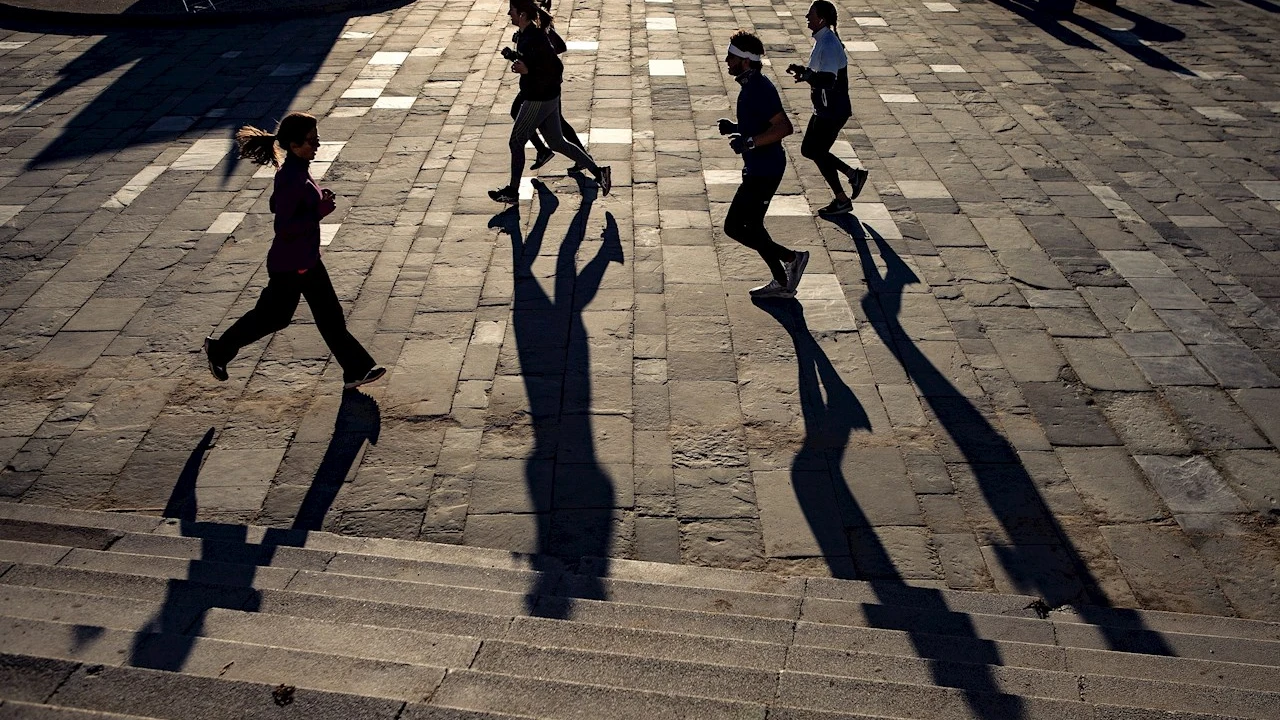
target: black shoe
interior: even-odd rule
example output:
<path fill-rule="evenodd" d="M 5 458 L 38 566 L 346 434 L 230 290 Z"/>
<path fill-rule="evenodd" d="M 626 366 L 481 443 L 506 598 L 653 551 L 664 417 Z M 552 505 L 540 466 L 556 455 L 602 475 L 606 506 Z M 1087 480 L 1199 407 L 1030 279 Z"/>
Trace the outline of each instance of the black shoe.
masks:
<path fill-rule="evenodd" d="M 575 162 L 569 169 L 568 167 L 567 173 L 572 174 L 579 174 L 583 172 L 585 168 L 581 165 Z"/>
<path fill-rule="evenodd" d="M 492 190 L 488 192 L 489 197 L 493 200 L 500 203 L 513 204 L 518 203 L 519 199 L 517 189 L 511 186 L 507 186 L 496 190 Z"/>
<path fill-rule="evenodd" d="M 611 166 L 599 166 L 598 169 L 597 181 L 600 187 L 601 194 L 607 196 L 610 192 L 612 186 L 611 177 Z"/>
<path fill-rule="evenodd" d="M 554 158 L 555 152 L 548 149 L 544 152 L 539 152 L 530 167 L 531 170 L 537 170 L 544 166 Z"/>
<path fill-rule="evenodd" d="M 210 372 L 219 381 L 225 382 L 229 376 L 225 363 L 220 363 L 214 360 L 212 350 L 213 336 L 205 337 L 203 345 L 203 350 L 206 355 Z"/>
<path fill-rule="evenodd" d="M 354 380 L 348 380 L 344 382 L 344 390 L 353 389 L 362 385 L 376 381 L 383 376 L 386 372 L 385 368 L 378 366 L 373 366 L 362 378 Z"/>
<path fill-rule="evenodd" d="M 852 200 L 846 200 L 842 201 L 838 199 L 834 199 L 831 203 L 819 209 L 817 212 L 818 216 L 827 217 L 849 213 L 852 209 Z"/>
<path fill-rule="evenodd" d="M 865 185 L 869 176 L 869 172 L 865 169 L 860 168 L 855 170 L 853 174 L 849 178 L 851 185 L 851 189 L 849 196 L 851 200 L 858 197 Z"/>

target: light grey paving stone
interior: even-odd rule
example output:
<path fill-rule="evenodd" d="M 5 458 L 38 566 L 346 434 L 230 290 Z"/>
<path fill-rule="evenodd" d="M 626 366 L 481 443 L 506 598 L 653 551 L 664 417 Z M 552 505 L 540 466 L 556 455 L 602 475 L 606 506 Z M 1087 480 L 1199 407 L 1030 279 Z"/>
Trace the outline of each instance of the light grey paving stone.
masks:
<path fill-rule="evenodd" d="M 1023 395 L 1041 423 L 1050 442 L 1057 446 L 1095 446 L 1118 445 L 1119 441 L 1106 423 L 1104 417 L 1082 397 L 1069 387 L 1057 382 L 1027 383 L 1022 386 Z"/>
<path fill-rule="evenodd" d="M 776 669 L 755 669 L 638 657 L 631 653 L 621 653 L 627 648 L 618 648 L 613 652 L 599 652 L 560 648 L 542 648 L 524 644 L 499 641 L 487 641 L 470 669 L 517 676 L 661 692 L 679 689 L 683 694 L 764 704 L 772 700 L 775 691 Z"/>
<path fill-rule="evenodd" d="M 1236 406 L 1227 394 L 1216 388 L 1200 388 L 1196 387 L 1174 388 L 1164 388 L 1162 394 L 1172 407 L 1181 422 L 1201 448 L 1213 450 L 1266 448 L 1272 446 L 1257 430 L 1251 419 Z"/>
<path fill-rule="evenodd" d="M 1216 385 L 1214 378 L 1193 358 L 1187 355 L 1181 355 L 1170 357 L 1134 357 L 1133 361 L 1150 384 L 1156 386 L 1177 386 Z"/>
<path fill-rule="evenodd" d="M 987 335 L 1000 355 L 1005 367 L 1015 380 L 1021 382 L 1049 382 L 1058 380 L 1060 371 L 1065 362 L 1047 333 L 1034 331 L 994 331 L 988 331 Z"/>
<path fill-rule="evenodd" d="M 1197 550 L 1214 572 L 1218 583 L 1240 616 L 1259 620 L 1280 621 L 1280 551 L 1265 538 L 1239 531 L 1233 527 L 1234 533 L 1218 533 L 1194 539 Z"/>
<path fill-rule="evenodd" d="M 1181 533 L 1174 529 L 1136 525 L 1113 525 L 1100 528 L 1135 594 L 1144 606 L 1168 611 L 1230 615 L 1230 606 L 1210 572 Z"/>
<path fill-rule="evenodd" d="M 1274 447 L 1280 447 L 1280 390 L 1265 388 L 1239 390 L 1230 394 L 1236 402 L 1262 431 L 1271 442 Z"/>
<path fill-rule="evenodd" d="M 1039 698 L 1022 698 L 990 692 L 974 692 L 951 688 L 929 687 L 847 678 L 835 678 L 806 673 L 784 672 L 781 678 L 778 703 L 789 706 L 831 711 L 844 711 L 854 697 L 860 711 L 882 716 L 924 718 L 931 720 L 970 718 L 974 716 L 1077 719 L 1085 720 L 1094 718 L 1093 708 L 1083 703 Z"/>
<path fill-rule="evenodd" d="M 1280 453 L 1273 450 L 1236 450 L 1219 453 L 1218 458 L 1224 471 L 1224 475 L 1245 503 L 1254 511 L 1273 514 L 1280 513 Z"/>
<path fill-rule="evenodd" d="M 1247 347 L 1231 345 L 1194 345 L 1189 348 L 1199 362 L 1226 388 L 1268 388 L 1280 385 L 1280 379 Z"/>
<path fill-rule="evenodd" d="M 1143 391 L 1149 387 L 1138 370 L 1115 341 L 1106 338 L 1090 339 L 1062 338 L 1060 342 L 1068 361 L 1083 383 L 1094 390 L 1130 391 Z"/>
<path fill-rule="evenodd" d="M 1153 491 L 1124 448 L 1060 448 L 1055 452 L 1085 504 L 1098 520 L 1106 523 L 1129 522 L 1141 522 L 1161 519 L 1167 516 L 1158 496 Z"/>
<path fill-rule="evenodd" d="M 0 707 L 0 719 L 7 720 L 149 720 L 141 716 L 81 710 L 34 703 L 28 703 L 6 700 Z"/>
<path fill-rule="evenodd" d="M 27 654 L 57 657 L 91 663 L 118 664 L 174 670 L 179 669 L 185 674 L 255 682 L 276 682 L 314 690 L 325 690 L 405 700 L 429 696 L 444 675 L 443 669 L 377 660 L 370 660 L 242 643 L 165 634 L 137 633 L 107 629 L 96 633 L 92 642 L 85 643 L 76 625 L 34 620 L 0 619 L 0 636 L 12 651 Z"/>
<path fill-rule="evenodd" d="M 390 720 L 396 717 L 403 702 L 311 690 L 295 692 L 292 703 L 279 707 L 272 699 L 273 685 L 211 678 L 152 670 L 103 666 L 80 666 L 59 689 L 52 702 L 66 706 L 148 716 L 170 720 L 197 717 L 238 717 L 246 720 L 306 718 L 310 720 Z M 176 705 L 173 698 L 182 698 L 182 703 Z"/>
<path fill-rule="evenodd" d="M 1156 393 L 1117 393 L 1104 395 L 1099 400 L 1104 413 L 1112 426 L 1128 448 L 1135 453 L 1181 455 L 1189 454 L 1192 450 L 1191 439 L 1184 429 L 1179 425 L 1168 408 Z"/>
<path fill-rule="evenodd" d="M 1202 456 L 1182 457 L 1147 455 L 1138 455 L 1134 457 L 1166 504 L 1175 513 L 1222 513 L 1243 512 L 1246 508 L 1209 461 Z"/>
<path fill-rule="evenodd" d="M 1189 354 L 1186 348 L 1176 336 L 1168 332 L 1145 332 L 1143 333 L 1118 333 L 1113 337 L 1131 357 L 1170 357 Z"/>
<path fill-rule="evenodd" d="M 1182 342 L 1189 345 L 1204 344 L 1240 345 L 1241 341 L 1231 330 L 1213 311 L 1206 309 L 1157 309 L 1158 316 Z"/>
<path fill-rule="evenodd" d="M 661 720 L 688 717 L 763 720 L 765 707 L 755 704 L 679 696 L 672 694 L 639 691 L 463 670 L 450 673 L 431 699 L 432 704 L 463 709 L 508 712 L 546 718 L 599 718 L 609 720 L 643 717 Z"/>
<path fill-rule="evenodd" d="M 1127 281 L 1147 304 L 1155 310 L 1193 310 L 1203 308 L 1205 303 L 1193 290 L 1180 280 L 1175 278 L 1135 277 L 1127 277 Z"/>
<path fill-rule="evenodd" d="M 877 653 L 802 646 L 794 646 L 788 653 L 786 670 L 797 672 L 928 686 L 939 684 L 969 690 L 1061 699 L 1078 699 L 1077 676 L 1067 673 L 1025 668 L 1015 668 L 972 662 L 953 662 L 935 659 L 887 656 Z"/>

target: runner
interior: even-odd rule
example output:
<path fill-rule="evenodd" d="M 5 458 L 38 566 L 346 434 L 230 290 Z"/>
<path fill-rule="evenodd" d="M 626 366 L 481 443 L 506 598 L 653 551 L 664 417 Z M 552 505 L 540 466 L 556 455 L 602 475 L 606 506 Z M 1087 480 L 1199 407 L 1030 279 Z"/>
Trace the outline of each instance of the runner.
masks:
<path fill-rule="evenodd" d="M 203 347 L 212 375 L 220 381 L 228 380 L 227 364 L 245 346 L 288 326 L 302 296 L 306 298 L 322 337 L 343 370 L 345 390 L 382 378 L 386 370 L 377 365 L 361 344 L 347 331 L 342 308 L 320 256 L 320 219 L 334 211 L 336 196 L 330 189 L 321 189 L 310 176 L 308 167 L 320 146 L 316 118 L 303 113 L 291 113 L 282 120 L 274 134 L 246 125 L 236 133 L 240 156 L 260 165 L 272 164 L 278 168 L 269 205 L 274 214 L 275 235 L 267 257 L 269 280 L 254 308 L 233 324 L 220 338 L 206 337 Z M 282 166 L 276 148 L 277 144 L 286 151 Z"/>
<path fill-rule="evenodd" d="M 546 32 L 553 25 L 554 19 L 533 0 L 511 0 L 508 15 L 519 30 L 515 51 L 504 50 L 504 57 L 512 61 L 512 71 L 520 74 L 520 94 L 523 99 L 513 125 L 509 143 L 511 152 L 511 180 L 507 186 L 489 192 L 489 196 L 497 202 L 514 203 L 518 201 L 518 190 L 525 160 L 524 146 L 536 130 L 540 130 L 551 149 L 566 155 L 576 163 L 591 171 L 604 195 L 608 195 L 611 188 L 611 167 L 599 165 L 582 149 L 566 141 L 561 130 L 560 100 L 563 66 L 551 45 Z"/>
<path fill-rule="evenodd" d="M 763 44 L 757 36 L 740 30 L 731 38 L 725 61 L 729 73 L 741 86 L 736 109 L 737 123 L 727 119 L 719 119 L 719 133 L 730 136 L 730 145 L 734 152 L 743 155 L 744 166 L 742 182 L 735 195 L 725 220 L 724 231 L 729 237 L 759 253 L 770 269 L 774 280 L 750 290 L 751 296 L 793 298 L 809 258 L 809 252 L 791 250 L 774 242 L 764 226 L 764 218 L 772 198 L 780 184 L 785 168 L 785 156 L 780 140 L 793 133 L 793 126 L 784 110 L 776 87 L 760 73 Z"/>
<path fill-rule="evenodd" d="M 815 0 L 805 15 L 815 42 L 808 67 L 792 64 L 786 70 L 794 76 L 795 82 L 808 82 L 811 86 L 811 95 L 814 111 L 805 132 L 801 152 L 804 157 L 814 161 L 835 195 L 835 200 L 817 211 L 821 217 L 847 213 L 852 210 L 852 199 L 857 197 L 867 181 L 868 170 L 853 168 L 830 152 L 831 148 L 852 114 L 848 89 L 847 58 L 843 43 L 834 31 L 837 24 L 837 8 L 828 0 Z M 842 173 L 850 180 L 851 192 L 846 195 L 838 174 Z"/>
<path fill-rule="evenodd" d="M 535 151 L 535 160 L 530 166 L 530 170 L 537 170 L 546 165 L 554 157 L 555 152 L 548 148 L 536 131 L 530 138 L 530 142 L 533 146 Z M 585 148 L 573 127 L 562 115 L 561 120 L 561 130 L 564 137 L 567 141 L 581 149 Z M 548 26 L 546 30 L 548 39 L 557 55 L 561 55 L 568 50 L 565 42 L 552 26 Z M 513 120 L 517 117 L 519 108 L 523 101 L 523 96 L 518 94 L 512 104 L 510 114 Z M 538 5 L 550 14 L 551 0 L 539 0 Z M 572 173 L 581 171 L 581 166 L 575 163 L 568 172 Z M 517 44 L 519 40 L 519 29 L 512 37 L 513 44 Z"/>

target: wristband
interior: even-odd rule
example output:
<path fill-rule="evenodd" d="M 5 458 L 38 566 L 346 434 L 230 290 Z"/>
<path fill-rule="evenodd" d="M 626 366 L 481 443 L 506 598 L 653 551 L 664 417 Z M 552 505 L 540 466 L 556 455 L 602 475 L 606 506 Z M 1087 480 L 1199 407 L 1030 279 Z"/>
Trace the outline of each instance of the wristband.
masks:
<path fill-rule="evenodd" d="M 748 150 L 754 150 L 756 146 L 755 140 L 753 136 L 749 136 L 745 138 L 744 146 Z"/>

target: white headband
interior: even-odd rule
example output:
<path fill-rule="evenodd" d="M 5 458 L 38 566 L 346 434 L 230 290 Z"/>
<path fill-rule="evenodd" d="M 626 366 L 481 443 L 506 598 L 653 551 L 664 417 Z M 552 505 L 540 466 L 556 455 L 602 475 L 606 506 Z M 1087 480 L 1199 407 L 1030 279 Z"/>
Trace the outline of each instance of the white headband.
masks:
<path fill-rule="evenodd" d="M 761 62 L 761 55 L 748 52 L 739 48 L 731 43 L 728 47 L 728 52 L 733 55 L 755 62 Z"/>

